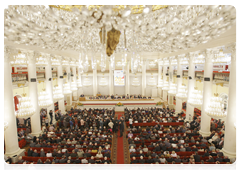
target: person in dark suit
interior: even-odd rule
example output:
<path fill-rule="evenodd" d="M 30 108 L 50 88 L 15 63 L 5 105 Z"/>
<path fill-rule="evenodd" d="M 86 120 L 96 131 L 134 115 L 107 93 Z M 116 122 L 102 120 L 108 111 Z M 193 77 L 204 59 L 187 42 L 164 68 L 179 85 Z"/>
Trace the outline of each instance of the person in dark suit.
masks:
<path fill-rule="evenodd" d="M 39 157 L 39 152 L 38 154 L 36 148 L 32 154 L 33 157 Z"/>
<path fill-rule="evenodd" d="M 95 164 L 94 156 L 91 156 L 91 159 L 88 160 L 89 163 L 94 164 Z"/>
<path fill-rule="evenodd" d="M 124 121 L 120 120 L 119 123 L 120 137 L 124 136 L 123 135 L 124 127 L 124 123 L 123 125 Z"/>
<path fill-rule="evenodd" d="M 230 162 L 230 158 L 229 160 L 228 156 L 224 156 L 223 160 L 221 161 L 226 162 Z"/>
<path fill-rule="evenodd" d="M 200 156 L 199 154 L 198 156 L 198 152 L 195 152 L 194 156 L 195 162 L 200 162 L 201 161 Z"/>
<path fill-rule="evenodd" d="M 179 154 L 176 159 L 173 160 L 177 163 L 181 163 L 181 160 Z"/>
<path fill-rule="evenodd" d="M 52 124 L 53 112 L 51 109 L 49 113 L 50 119 L 50 126 Z"/>
<path fill-rule="evenodd" d="M 143 159 L 143 156 L 140 156 L 139 163 L 144 164 L 145 163 L 145 159 Z"/>
<path fill-rule="evenodd" d="M 215 160 L 216 161 L 222 162 L 223 161 L 223 157 L 222 159 L 218 154 L 217 157 Z"/>
<path fill-rule="evenodd" d="M 154 162 L 151 156 L 149 154 L 147 161 L 146 159 L 146 163 L 150 164 L 153 163 L 154 163 Z"/>
<path fill-rule="evenodd" d="M 209 162 L 215 162 L 214 158 L 210 155 L 208 160 L 206 161 Z"/>

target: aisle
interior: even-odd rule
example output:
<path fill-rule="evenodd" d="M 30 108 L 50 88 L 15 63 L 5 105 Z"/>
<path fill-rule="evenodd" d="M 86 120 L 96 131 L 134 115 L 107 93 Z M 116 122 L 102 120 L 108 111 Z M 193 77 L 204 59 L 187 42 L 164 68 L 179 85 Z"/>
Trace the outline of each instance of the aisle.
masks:
<path fill-rule="evenodd" d="M 117 164 L 124 164 L 124 155 L 123 140 L 123 135 L 122 137 L 118 137 L 120 136 L 120 130 L 118 130 L 118 132 L 117 137 L 118 135 L 117 142 Z M 118 120 L 120 119 L 120 118 L 123 114 L 123 112 L 116 112 Z"/>

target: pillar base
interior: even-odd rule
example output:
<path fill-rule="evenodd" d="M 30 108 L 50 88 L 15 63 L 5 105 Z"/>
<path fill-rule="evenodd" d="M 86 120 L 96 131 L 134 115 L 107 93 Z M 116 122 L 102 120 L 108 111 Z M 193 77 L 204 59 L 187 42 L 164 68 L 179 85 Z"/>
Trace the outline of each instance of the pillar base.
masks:
<path fill-rule="evenodd" d="M 41 133 L 42 135 L 42 131 L 38 131 L 40 132 L 32 133 L 31 132 L 32 135 L 38 137 Z"/>
<path fill-rule="evenodd" d="M 22 149 L 18 148 L 20 149 L 16 151 L 16 152 L 8 154 L 7 153 L 4 155 L 11 157 L 12 158 L 12 162 L 15 163 L 18 161 L 18 157 L 21 156 L 25 156 L 25 149 Z"/>
<path fill-rule="evenodd" d="M 228 156 L 230 160 L 231 158 L 231 160 L 235 158 L 236 158 L 236 152 L 230 152 L 226 150 L 223 148 L 221 151 L 223 152 L 224 156 Z"/>
<path fill-rule="evenodd" d="M 208 132 L 204 132 L 200 130 L 199 132 L 203 137 L 207 137 L 210 136 L 211 132 L 210 131 Z"/>

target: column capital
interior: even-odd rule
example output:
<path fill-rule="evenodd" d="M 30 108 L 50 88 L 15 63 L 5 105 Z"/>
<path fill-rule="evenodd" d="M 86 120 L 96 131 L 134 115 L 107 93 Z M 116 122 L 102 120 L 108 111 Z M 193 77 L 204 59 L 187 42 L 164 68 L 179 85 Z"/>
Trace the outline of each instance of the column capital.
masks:
<path fill-rule="evenodd" d="M 233 43 L 228 45 L 227 44 L 226 48 L 231 51 L 231 61 L 236 61 L 236 43 Z"/>

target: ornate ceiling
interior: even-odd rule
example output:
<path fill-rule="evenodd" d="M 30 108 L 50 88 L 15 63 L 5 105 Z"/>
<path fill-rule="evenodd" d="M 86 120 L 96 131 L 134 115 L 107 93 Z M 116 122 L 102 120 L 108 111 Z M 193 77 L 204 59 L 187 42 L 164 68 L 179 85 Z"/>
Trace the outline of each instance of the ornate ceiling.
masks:
<path fill-rule="evenodd" d="M 60 10 L 56 8 L 47 6 L 13 5 L 4 10 L 4 38 L 5 42 L 12 43 L 18 45 L 35 47 L 42 50 L 63 52 L 70 51 L 74 53 L 79 53 L 83 50 L 97 53 L 102 52 L 104 48 L 101 43 L 99 33 L 103 27 L 109 32 L 113 27 L 121 32 L 120 38 L 115 53 L 124 52 L 128 52 L 145 53 L 149 52 L 167 54 L 173 54 L 179 51 L 188 50 L 217 39 L 234 25 L 236 21 L 236 9 L 232 6 L 218 5 L 213 6 L 197 5 L 190 6 L 174 5 L 170 5 L 165 8 L 157 10 L 153 10 L 154 6 L 141 6 L 142 13 L 132 12 L 133 6 L 124 6 L 118 11 L 112 10 L 118 6 L 94 6 L 90 9 L 84 6 L 80 8 L 71 8 L 71 11 L 64 10 Z"/>

